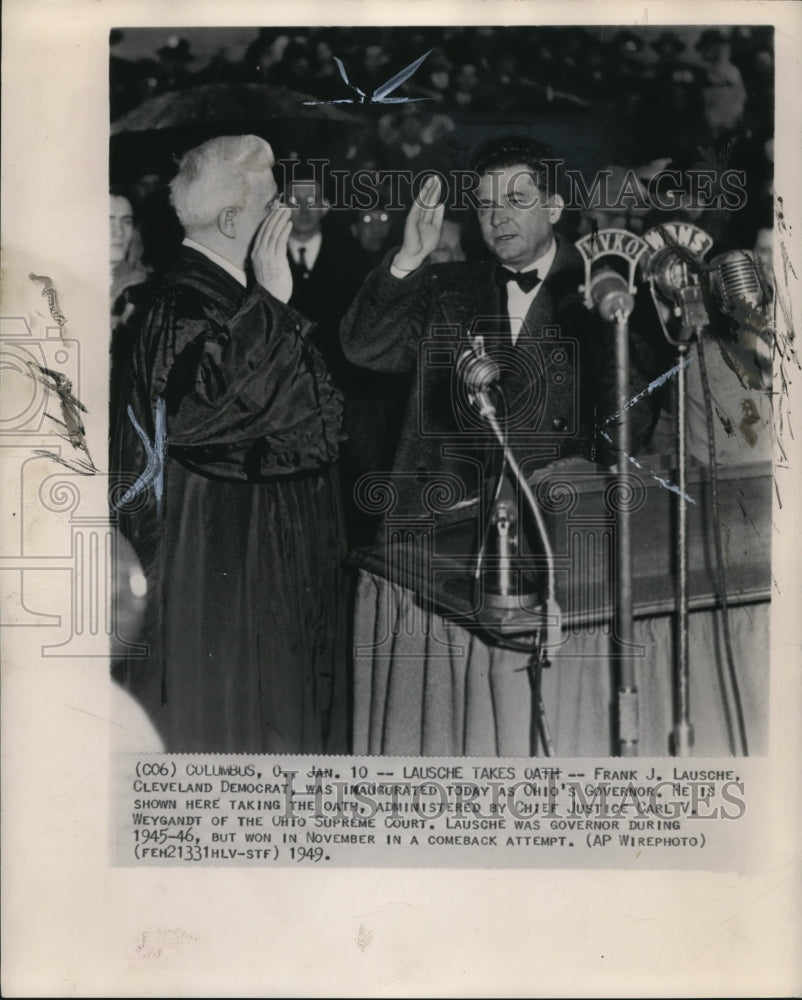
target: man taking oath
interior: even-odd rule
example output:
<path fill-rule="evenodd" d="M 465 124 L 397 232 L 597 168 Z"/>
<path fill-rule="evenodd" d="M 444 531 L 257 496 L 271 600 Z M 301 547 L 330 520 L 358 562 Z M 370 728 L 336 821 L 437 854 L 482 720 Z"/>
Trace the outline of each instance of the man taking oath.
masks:
<path fill-rule="evenodd" d="M 525 474 L 570 457 L 608 465 L 615 461 L 604 433 L 614 439 L 616 400 L 614 329 L 584 308 L 580 288 L 585 278 L 581 254 L 555 229 L 565 204 L 553 185 L 553 151 L 531 138 L 514 135 L 491 139 L 477 150 L 472 165 L 478 223 L 489 259 L 432 264 L 429 257 L 439 244 L 444 213 L 438 177 L 427 179 L 406 219 L 403 244 L 370 273 L 340 328 L 345 356 L 355 364 L 381 372 L 410 372 L 413 379 L 398 449 L 382 483 L 376 476 L 364 503 L 387 500 L 380 532 L 384 575 L 361 575 L 355 611 L 355 753 L 493 754 L 529 752 L 529 726 L 521 724 L 521 706 L 528 704 L 525 663 L 500 664 L 503 658 L 476 635 L 449 625 L 403 587 L 418 586 L 403 575 L 407 566 L 426 568 L 426 556 L 439 542 L 423 539 L 428 526 L 474 517 L 476 522 L 500 467 L 498 443 L 460 378 L 460 359 L 477 353 L 476 337 L 483 337 L 482 351 L 496 364 L 500 423 Z M 631 337 L 631 396 L 646 388 L 651 372 L 643 341 Z M 636 449 L 648 435 L 656 416 L 649 395 L 631 409 L 632 440 Z M 536 552 L 539 540 L 526 507 L 521 506 L 521 553 Z M 421 540 L 415 553 L 398 544 L 417 524 Z M 498 495 L 516 496 L 514 483 L 501 481 Z M 466 549 L 457 568 L 473 555 Z"/>

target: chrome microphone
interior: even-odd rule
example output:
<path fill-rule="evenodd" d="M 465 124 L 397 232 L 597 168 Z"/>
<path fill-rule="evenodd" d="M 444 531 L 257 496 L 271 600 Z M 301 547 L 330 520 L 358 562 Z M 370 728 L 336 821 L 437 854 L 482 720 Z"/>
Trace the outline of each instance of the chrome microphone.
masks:
<path fill-rule="evenodd" d="M 640 263 L 643 273 L 649 281 L 655 306 L 660 314 L 659 298 L 664 305 L 668 305 L 679 320 L 679 331 L 672 336 L 661 319 L 661 325 L 666 339 L 675 346 L 690 341 L 696 331 L 706 326 L 709 321 L 706 303 L 706 280 L 707 266 L 703 258 L 713 244 L 712 237 L 700 228 L 689 223 L 670 222 L 659 225 L 643 235 L 648 248 Z"/>
<path fill-rule="evenodd" d="M 768 285 L 761 271 L 757 256 L 753 252 L 745 250 L 736 250 L 722 253 L 710 262 L 710 285 L 714 300 L 721 311 L 728 315 L 734 315 L 742 308 L 765 310 L 769 303 Z"/>
<path fill-rule="evenodd" d="M 470 395 L 477 403 L 482 414 L 495 413 L 495 408 L 487 393 L 490 388 L 500 380 L 501 374 L 500 369 L 496 361 L 485 353 L 482 338 L 476 336 L 472 347 L 464 351 L 457 359 L 456 368 L 458 376 Z"/>
<path fill-rule="evenodd" d="M 770 384 L 773 365 L 773 331 L 769 312 L 770 288 L 762 271 L 759 259 L 752 251 L 735 250 L 723 253 L 712 260 L 710 266 L 710 287 L 713 298 L 720 311 L 733 319 L 735 338 L 741 346 L 753 351 L 760 375 L 760 382 L 764 388 Z"/>
<path fill-rule="evenodd" d="M 495 360 L 483 353 L 478 353 L 474 348 L 463 352 L 457 360 L 457 372 L 466 388 L 472 393 L 484 392 L 500 379 L 500 369 Z"/>

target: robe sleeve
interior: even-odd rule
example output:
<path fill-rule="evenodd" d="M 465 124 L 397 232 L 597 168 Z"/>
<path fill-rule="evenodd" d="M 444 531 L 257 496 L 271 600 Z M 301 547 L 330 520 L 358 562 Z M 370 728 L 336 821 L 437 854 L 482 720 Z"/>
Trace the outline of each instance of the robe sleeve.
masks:
<path fill-rule="evenodd" d="M 221 462 L 229 471 L 247 456 L 252 474 L 256 454 L 259 475 L 311 468 L 336 459 L 342 415 L 342 401 L 314 347 L 305 339 L 309 324 L 296 312 L 259 287 L 249 291 L 229 315 L 218 303 L 191 287 L 173 286 L 157 299 L 146 321 L 142 343 L 141 374 L 147 385 L 151 408 L 163 397 L 167 410 L 167 441 L 173 455 L 182 451 L 196 464 Z"/>

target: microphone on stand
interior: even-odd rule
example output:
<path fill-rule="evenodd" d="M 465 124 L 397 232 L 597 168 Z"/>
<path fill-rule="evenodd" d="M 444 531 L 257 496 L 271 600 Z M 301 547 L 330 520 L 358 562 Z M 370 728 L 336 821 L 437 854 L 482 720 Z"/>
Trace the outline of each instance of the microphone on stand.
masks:
<path fill-rule="evenodd" d="M 686 501 L 686 383 L 684 365 L 692 341 L 696 336 L 710 451 L 710 482 L 715 554 L 722 607 L 725 647 L 733 700 L 737 711 L 742 751 L 747 753 L 747 741 L 739 688 L 733 660 L 727 611 L 728 607 L 718 515 L 712 399 L 706 377 L 703 337 L 711 318 L 707 308 L 710 301 L 723 314 L 732 318 L 733 332 L 718 345 L 723 353 L 728 354 L 727 339 L 754 352 L 764 388 L 771 373 L 771 325 L 768 315 L 769 294 L 755 255 L 747 251 L 730 251 L 719 255 L 708 264 L 702 259 L 714 243 L 712 237 L 694 225 L 668 222 L 644 235 L 651 250 L 642 262 L 665 338 L 677 348 L 677 460 L 680 498 L 676 513 L 677 541 L 676 620 L 674 725 L 672 733 L 673 753 L 682 757 L 690 754 L 695 734 L 690 719 L 689 573 Z M 680 319 L 680 333 L 675 336 L 668 333 L 657 295 L 665 303 L 672 303 L 674 315 Z M 722 694 L 732 746 L 735 753 L 728 694 L 722 678 Z"/>
<path fill-rule="evenodd" d="M 613 322 L 620 313 L 628 317 L 634 309 L 634 296 L 630 293 L 628 283 L 623 277 L 611 268 L 603 268 L 591 275 L 590 286 L 590 295 L 594 306 L 601 317 L 606 322 Z"/>
<path fill-rule="evenodd" d="M 680 318 L 681 333 L 678 338 L 671 337 L 662 322 L 663 331 L 668 341 L 674 345 L 688 341 L 695 331 L 707 325 L 708 315 L 704 299 L 704 292 L 700 277 L 706 270 L 706 265 L 699 256 L 683 245 L 669 244 L 656 252 L 646 263 L 646 272 L 654 289 L 658 291 L 663 299 L 673 304 L 674 315 Z"/>
<path fill-rule="evenodd" d="M 744 250 L 733 250 L 721 254 L 714 258 L 709 265 L 711 289 L 716 303 L 724 313 L 733 314 L 740 308 L 745 307 L 762 310 L 768 306 L 769 298 L 768 287 L 761 271 L 757 256 L 753 252 Z"/>
<path fill-rule="evenodd" d="M 712 260 L 710 266 L 710 288 L 714 302 L 722 313 L 732 318 L 736 331 L 733 339 L 754 353 L 763 389 L 770 385 L 773 365 L 772 350 L 772 327 L 769 313 L 770 291 L 757 257 L 752 251 L 735 250 L 723 253 Z"/>
<path fill-rule="evenodd" d="M 456 361 L 457 374 L 463 386 L 467 389 L 470 399 L 478 406 L 480 415 L 488 422 L 502 449 L 506 462 L 516 479 L 531 511 L 539 532 L 547 564 L 545 648 L 556 648 L 562 643 L 561 624 L 561 612 L 556 600 L 555 560 L 544 519 L 531 488 L 520 468 L 497 418 L 496 409 L 488 394 L 489 389 L 500 381 L 501 373 L 498 363 L 484 352 L 484 341 L 480 335 L 472 338 L 472 346 L 463 351 Z M 498 503 L 493 511 L 501 548 L 504 532 L 498 529 L 502 523 L 505 532 L 509 528 L 511 508 L 507 507 L 503 517 L 499 517 Z M 532 606 L 535 596 L 522 589 L 515 597 L 516 607 Z M 506 548 L 507 558 L 512 554 L 513 548 Z M 496 602 L 510 599 L 498 597 Z"/>
<path fill-rule="evenodd" d="M 644 234 L 650 249 L 644 256 L 642 265 L 664 336 L 677 352 L 676 383 L 677 398 L 675 419 L 676 453 L 679 498 L 674 516 L 676 529 L 675 635 L 673 685 L 674 691 L 674 721 L 671 734 L 672 753 L 676 756 L 689 756 L 695 739 L 690 710 L 689 571 L 686 484 L 686 365 L 693 339 L 700 334 L 709 321 L 702 280 L 707 268 L 701 255 L 710 249 L 712 238 L 699 227 L 668 223 Z M 669 332 L 663 311 L 669 303 L 672 307 L 674 316 L 680 319 L 679 331 Z"/>
<path fill-rule="evenodd" d="M 615 327 L 616 409 L 615 445 L 618 457 L 616 476 L 622 479 L 626 462 L 631 453 L 631 431 L 628 404 L 630 399 L 629 318 L 634 309 L 636 288 L 634 282 L 636 267 L 648 248 L 644 239 L 625 230 L 613 229 L 594 230 L 574 244 L 584 259 L 585 279 L 581 288 L 586 308 L 595 310 L 604 322 Z M 630 512 L 623 506 L 616 515 L 615 548 L 615 626 L 614 649 L 617 678 L 617 741 L 620 755 L 633 756 L 637 754 L 639 735 L 637 682 L 631 652 L 634 640 L 633 587 Z M 628 279 L 602 261 L 610 255 L 626 263 Z"/>
<path fill-rule="evenodd" d="M 616 587 L 615 628 L 619 656 L 617 692 L 619 752 L 625 756 L 636 756 L 639 741 L 638 694 L 634 666 L 628 656 L 628 647 L 634 645 L 632 560 L 630 512 L 621 508 L 616 516 L 616 560 L 615 583 Z M 614 269 L 603 267 L 591 275 L 589 293 L 593 306 L 604 321 L 615 325 L 616 402 L 617 410 L 616 439 L 618 476 L 622 475 L 627 459 L 631 453 L 631 429 L 627 404 L 630 394 L 629 336 L 628 321 L 635 304 L 628 282 Z"/>
<path fill-rule="evenodd" d="M 480 415 L 487 417 L 490 413 L 495 416 L 496 409 L 488 395 L 488 390 L 500 380 L 501 373 L 497 362 L 484 352 L 484 342 L 480 335 L 473 339 L 472 347 L 464 350 L 457 360 L 456 366 L 457 374 L 472 399 L 478 404 Z"/>

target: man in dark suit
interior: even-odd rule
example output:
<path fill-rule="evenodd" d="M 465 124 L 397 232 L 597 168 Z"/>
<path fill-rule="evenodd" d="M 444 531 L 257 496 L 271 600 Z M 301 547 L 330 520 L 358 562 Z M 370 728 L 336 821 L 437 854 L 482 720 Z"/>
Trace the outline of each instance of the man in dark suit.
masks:
<path fill-rule="evenodd" d="M 342 367 L 342 356 L 338 335 L 339 324 L 358 290 L 364 271 L 358 265 L 358 246 L 349 234 L 332 232 L 325 221 L 331 209 L 317 180 L 304 174 L 299 178 L 293 178 L 285 188 L 285 201 L 290 210 L 292 226 L 286 249 L 294 284 L 289 304 L 316 323 L 315 342 L 331 366 Z"/>
<path fill-rule="evenodd" d="M 406 220 L 403 245 L 369 275 L 340 329 L 346 358 L 376 372 L 412 372 L 412 386 L 393 466 L 364 489 L 365 506 L 384 506 L 383 546 L 368 553 L 369 564 L 378 571 L 361 573 L 355 607 L 354 753 L 473 755 L 532 753 L 531 726 L 538 702 L 529 686 L 527 654 L 506 651 L 439 615 L 431 604 L 432 589 L 464 586 L 476 562 L 475 548 L 489 496 L 516 499 L 516 483 L 499 475 L 499 445 L 460 379 L 461 358 L 477 349 L 477 336 L 500 371 L 499 390 L 492 390 L 501 425 L 525 474 L 559 460 L 614 461 L 602 432 L 613 433 L 616 408 L 614 330 L 583 307 L 579 291 L 585 277 L 579 252 L 553 229 L 563 210 L 562 198 L 549 185 L 549 150 L 527 138 L 511 137 L 489 142 L 474 159 L 479 228 L 491 260 L 431 264 L 428 259 L 440 242 L 444 208 L 437 205 L 440 182 L 435 176 L 426 181 Z M 541 554 L 544 543 L 525 504 L 519 506 L 521 555 Z M 633 438 L 636 448 L 653 424 L 649 395 L 631 409 Z M 431 555 L 455 553 L 453 579 L 429 577 Z M 638 365 L 639 344 L 633 336 L 631 395 L 646 387 L 647 378 Z M 534 585 L 546 594 L 543 579 Z"/>
<path fill-rule="evenodd" d="M 479 228 L 492 260 L 434 264 L 426 261 L 440 241 L 444 207 L 437 204 L 440 182 L 435 176 L 426 181 L 406 220 L 403 245 L 370 274 L 341 327 L 341 337 L 346 357 L 355 364 L 381 372 L 416 372 L 403 430 L 393 466 L 402 507 L 411 514 L 421 514 L 424 488 L 434 474 L 455 474 L 469 495 L 478 493 L 485 470 L 472 454 L 456 455 L 458 444 L 482 438 L 484 424 L 469 407 L 456 375 L 458 358 L 481 332 L 487 353 L 499 363 L 510 441 L 530 470 L 570 456 L 613 462 L 599 431 L 616 410 L 614 332 L 585 309 L 578 289 L 585 279 L 581 257 L 571 243 L 553 230 L 565 207 L 559 194 L 550 188 L 546 162 L 555 155 L 546 147 L 526 137 L 511 136 L 487 142 L 474 157 Z M 655 417 L 648 398 L 631 410 L 633 443 L 636 447 L 647 438 Z M 643 344 L 632 337 L 632 397 L 649 381 L 641 363 Z"/>
<path fill-rule="evenodd" d="M 375 526 L 355 507 L 353 492 L 359 476 L 380 464 L 397 432 L 391 409 L 406 391 L 406 379 L 367 371 L 352 364 L 344 357 L 339 337 L 339 325 L 372 265 L 358 243 L 344 227 L 337 231 L 328 220 L 330 206 L 319 183 L 310 172 L 300 169 L 285 187 L 285 201 L 291 212 L 292 228 L 288 241 L 287 252 L 294 287 L 288 304 L 315 322 L 313 341 L 323 356 L 333 380 L 344 396 L 345 406 L 344 421 L 345 439 L 341 448 L 340 469 L 349 544 L 355 546 L 369 542 Z"/>

